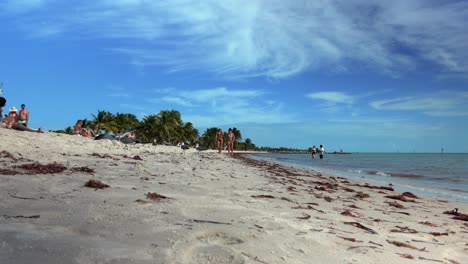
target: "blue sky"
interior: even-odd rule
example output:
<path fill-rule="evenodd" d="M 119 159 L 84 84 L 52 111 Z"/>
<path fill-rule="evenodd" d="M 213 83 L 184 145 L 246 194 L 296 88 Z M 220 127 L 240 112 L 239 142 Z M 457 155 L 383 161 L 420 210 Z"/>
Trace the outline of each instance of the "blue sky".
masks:
<path fill-rule="evenodd" d="M 61 1 L 57 0 L 0 0 L 1 63 L 0 76 L 8 108 L 25 103 L 31 113 L 31 126 L 58 129 L 73 125 L 77 119 L 89 118 L 99 110 L 135 114 L 139 117 L 172 109 L 180 111 L 184 121 L 190 121 L 202 132 L 208 127 L 237 128 L 259 146 L 282 146 L 302 148 L 323 144 L 327 150 L 402 152 L 439 152 L 442 147 L 447 152 L 468 152 L 468 1 L 397 0 L 391 1 L 369 0 L 327 1 L 237 0 L 212 1 L 172 0 L 168 1 L 128 0 Z"/>

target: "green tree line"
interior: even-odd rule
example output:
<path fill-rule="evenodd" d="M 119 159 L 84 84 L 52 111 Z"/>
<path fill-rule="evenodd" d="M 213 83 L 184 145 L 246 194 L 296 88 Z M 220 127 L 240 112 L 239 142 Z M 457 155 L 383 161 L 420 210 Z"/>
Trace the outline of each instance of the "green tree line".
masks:
<path fill-rule="evenodd" d="M 160 143 L 167 142 L 173 144 L 180 142 L 185 142 L 193 145 L 197 143 L 202 147 L 210 149 L 217 149 L 216 138 L 217 127 L 207 128 L 201 136 L 198 131 L 191 122 L 184 122 L 179 111 L 175 110 L 162 110 L 157 114 L 144 116 L 140 121 L 134 114 L 126 113 L 118 113 L 114 114 L 108 111 L 100 110 L 96 114 L 92 114 L 90 119 L 82 119 L 83 123 L 82 127 L 91 129 L 94 135 L 109 134 L 119 134 L 131 130 L 135 130 L 136 137 L 141 142 L 147 143 L 154 142 Z M 239 150 L 255 150 L 256 147 L 249 138 L 242 141 L 242 135 L 240 130 L 234 127 L 232 130 L 236 137 L 235 148 Z M 75 129 L 72 125 L 62 130 L 53 131 L 58 133 L 73 134 Z M 227 143 L 227 132 L 224 132 L 224 142 Z"/>

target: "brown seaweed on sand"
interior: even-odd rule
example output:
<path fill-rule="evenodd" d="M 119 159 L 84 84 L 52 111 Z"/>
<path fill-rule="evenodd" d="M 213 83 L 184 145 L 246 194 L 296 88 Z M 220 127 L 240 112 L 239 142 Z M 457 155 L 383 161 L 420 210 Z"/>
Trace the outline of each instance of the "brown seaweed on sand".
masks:
<path fill-rule="evenodd" d="M 310 219 L 311 217 L 312 216 L 304 213 L 303 212 L 303 216 L 301 217 L 297 217 L 297 219 L 306 220 Z"/>
<path fill-rule="evenodd" d="M 414 229 L 412 229 L 408 227 L 396 226 L 397 229 L 391 229 L 390 232 L 399 233 L 419 233 Z"/>
<path fill-rule="evenodd" d="M 16 175 L 21 173 L 18 171 L 13 170 L 9 169 L 0 169 L 0 175 Z"/>
<path fill-rule="evenodd" d="M 411 255 L 409 254 L 395 253 L 401 256 L 402 258 L 413 259 L 415 258 Z"/>
<path fill-rule="evenodd" d="M 430 232 L 428 233 L 434 236 L 448 236 L 449 234 L 450 233 L 444 232 L 445 233 L 435 232 Z"/>
<path fill-rule="evenodd" d="M 15 216 L 3 215 L 6 219 L 13 218 L 20 218 L 31 219 L 35 219 L 40 218 L 40 215 L 30 215 L 32 216 L 17 215 Z"/>
<path fill-rule="evenodd" d="M 369 198 L 370 196 L 369 194 L 361 192 L 356 192 L 358 193 L 353 196 L 360 199 L 366 198 Z"/>
<path fill-rule="evenodd" d="M 446 214 L 453 215 L 455 216 L 451 219 L 466 221 L 468 221 L 468 215 L 458 212 L 458 208 L 456 208 L 450 211 L 445 211 L 442 213 Z"/>
<path fill-rule="evenodd" d="M 402 242 L 397 241 L 385 240 L 390 244 L 392 244 L 398 247 L 404 247 L 409 248 L 415 250 L 421 251 L 425 251 L 425 248 L 419 249 L 416 247 L 410 244 Z"/>
<path fill-rule="evenodd" d="M 104 159 L 110 159 L 117 160 L 119 159 L 111 156 L 112 155 L 106 154 L 102 155 L 98 153 L 93 153 L 92 156 L 93 156 Z"/>
<path fill-rule="evenodd" d="M 274 199 L 275 197 L 271 195 L 253 195 L 250 197 L 257 198 L 263 198 Z"/>
<path fill-rule="evenodd" d="M 357 192 L 355 190 L 344 186 L 342 186 L 341 189 L 347 192 Z"/>
<path fill-rule="evenodd" d="M 344 222 L 344 224 L 355 226 L 355 227 L 360 228 L 364 230 L 369 233 L 374 234 L 378 234 L 377 232 L 357 222 Z"/>
<path fill-rule="evenodd" d="M 340 214 L 343 215 L 353 217 L 359 217 L 358 215 L 354 213 L 350 210 L 348 210 L 350 209 L 346 210 Z"/>
<path fill-rule="evenodd" d="M 159 201 L 165 199 L 169 198 L 163 195 L 159 194 L 153 192 L 153 193 L 148 192 L 146 195 L 147 199 L 149 199 L 155 201 Z"/>
<path fill-rule="evenodd" d="M 389 204 L 391 206 L 401 209 L 406 209 L 403 205 L 395 201 L 391 202 L 386 201 L 385 203 Z"/>
<path fill-rule="evenodd" d="M 406 198 L 406 196 L 400 195 L 389 195 L 384 197 L 386 197 L 386 198 L 398 200 L 405 202 L 411 202 L 416 203 L 416 201 L 411 199 Z"/>
<path fill-rule="evenodd" d="M 437 227 L 437 225 L 433 223 L 431 223 L 427 221 L 423 222 L 417 222 L 420 224 L 432 227 Z"/>
<path fill-rule="evenodd" d="M 343 237 L 341 236 L 336 236 L 338 237 L 348 241 L 355 242 L 364 242 L 362 240 L 358 240 L 354 238 Z"/>
<path fill-rule="evenodd" d="M 93 174 L 96 172 L 92 169 L 87 167 L 74 167 L 70 169 L 71 171 L 76 172 L 83 172 L 91 174 Z"/>
<path fill-rule="evenodd" d="M 98 189 L 102 189 L 109 188 L 110 186 L 101 182 L 102 181 L 96 180 L 88 180 L 90 181 L 86 182 L 84 186 L 86 187 Z"/>
<path fill-rule="evenodd" d="M 395 190 L 391 187 L 383 186 L 373 186 L 366 183 L 367 184 L 361 185 L 363 184 L 355 184 L 351 186 L 355 186 L 362 187 L 372 189 L 379 189 L 384 190 L 393 191 Z"/>
<path fill-rule="evenodd" d="M 151 202 L 149 202 L 141 199 L 138 199 L 134 201 L 141 204 L 146 204 Z"/>
<path fill-rule="evenodd" d="M 299 205 L 299 206 L 292 207 L 292 209 L 309 209 L 317 211 L 321 213 L 326 213 L 323 211 L 315 208 L 310 205 L 304 206 Z"/>
<path fill-rule="evenodd" d="M 43 165 L 39 163 L 32 163 L 19 165 L 16 167 L 27 171 L 27 174 L 51 174 L 60 173 L 68 169 L 63 165 L 55 162 Z"/>
<path fill-rule="evenodd" d="M 418 199 L 420 198 L 414 194 L 410 192 L 403 192 L 402 195 L 408 197 Z"/>

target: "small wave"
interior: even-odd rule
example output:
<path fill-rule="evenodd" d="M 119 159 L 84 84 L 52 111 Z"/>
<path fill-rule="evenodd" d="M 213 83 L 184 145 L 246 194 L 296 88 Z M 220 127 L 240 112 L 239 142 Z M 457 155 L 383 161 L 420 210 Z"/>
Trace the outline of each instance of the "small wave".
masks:
<path fill-rule="evenodd" d="M 454 192 L 464 193 L 468 193 L 468 191 L 466 190 L 457 189 L 451 188 L 452 189 L 447 189 Z"/>
<path fill-rule="evenodd" d="M 414 174 L 410 174 L 396 173 L 389 173 L 389 176 L 393 177 L 404 178 L 418 179 L 423 178 L 427 178 L 426 176 Z"/>
<path fill-rule="evenodd" d="M 383 176 L 392 176 L 383 172 L 376 172 L 376 175 Z"/>

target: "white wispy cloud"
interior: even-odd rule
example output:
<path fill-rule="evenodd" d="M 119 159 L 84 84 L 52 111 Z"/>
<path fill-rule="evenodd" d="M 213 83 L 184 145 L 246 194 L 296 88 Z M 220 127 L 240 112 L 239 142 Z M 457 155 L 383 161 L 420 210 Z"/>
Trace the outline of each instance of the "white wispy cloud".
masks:
<path fill-rule="evenodd" d="M 219 87 L 208 89 L 181 90 L 171 89 L 167 90 L 163 89 L 158 90 L 158 97 L 148 99 L 148 102 L 159 105 L 179 105 L 184 113 L 184 118 L 202 127 L 217 126 L 225 124 L 244 123 L 286 123 L 295 120 L 293 114 L 286 114 L 282 103 L 269 99 L 264 97 L 266 93 L 260 90 L 246 89 L 229 89 L 225 87 Z"/>
<path fill-rule="evenodd" d="M 107 95 L 110 97 L 127 97 L 131 96 L 127 93 L 111 93 Z"/>
<path fill-rule="evenodd" d="M 10 7 L 6 11 L 22 5 L 32 7 L 55 7 L 40 10 L 56 10 L 36 12 L 26 19 L 21 19 L 21 29 L 27 29 L 32 36 L 42 35 L 47 36 L 70 32 L 91 38 L 113 38 L 136 40 L 122 45 L 108 48 L 130 56 L 134 65 L 166 65 L 171 71 L 200 70 L 229 78 L 262 76 L 283 78 L 316 68 L 333 69 L 337 71 L 354 70 L 356 64 L 369 69 L 396 75 L 415 69 L 423 63 L 429 61 L 439 66 L 442 72 L 468 73 L 468 51 L 465 47 L 468 39 L 468 1 L 395 0 L 391 1 L 370 0 L 324 1 L 297 0 L 293 1 L 273 0 L 269 1 L 257 0 L 246 1 L 228 0 L 224 1 L 166 0 L 155 1 L 135 0 L 102 0 L 68 3 L 65 9 L 60 1 L 23 0 L 19 1 L 7 1 Z"/>
<path fill-rule="evenodd" d="M 417 96 L 411 96 L 395 98 L 370 102 L 370 106 L 378 110 L 392 110 L 415 111 L 422 113 L 429 116 L 468 116 L 468 97 L 466 92 L 454 92 L 444 91 L 429 95 Z"/>
<path fill-rule="evenodd" d="M 352 96 L 342 92 L 331 91 L 329 92 L 322 92 L 310 93 L 305 96 L 312 99 L 317 99 L 326 101 L 335 104 L 351 104 L 354 102 L 355 98 Z"/>

